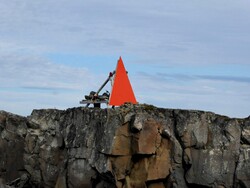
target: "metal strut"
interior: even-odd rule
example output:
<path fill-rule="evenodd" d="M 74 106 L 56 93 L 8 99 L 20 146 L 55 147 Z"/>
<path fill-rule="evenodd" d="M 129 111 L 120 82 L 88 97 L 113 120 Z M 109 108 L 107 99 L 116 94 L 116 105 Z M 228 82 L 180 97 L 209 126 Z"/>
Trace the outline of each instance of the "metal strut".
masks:
<path fill-rule="evenodd" d="M 108 77 L 97 91 L 98 92 L 91 91 L 89 95 L 85 95 L 85 100 L 84 98 L 81 102 L 80 100 L 80 104 L 86 104 L 86 108 L 87 107 L 91 104 L 93 104 L 95 108 L 96 107 L 100 108 L 101 104 L 102 103 L 106 103 L 107 105 L 109 101 L 109 97 L 110 93 L 107 91 L 101 95 L 98 94 L 101 92 L 101 91 L 115 74 L 115 72 L 116 71 L 110 72 Z"/>

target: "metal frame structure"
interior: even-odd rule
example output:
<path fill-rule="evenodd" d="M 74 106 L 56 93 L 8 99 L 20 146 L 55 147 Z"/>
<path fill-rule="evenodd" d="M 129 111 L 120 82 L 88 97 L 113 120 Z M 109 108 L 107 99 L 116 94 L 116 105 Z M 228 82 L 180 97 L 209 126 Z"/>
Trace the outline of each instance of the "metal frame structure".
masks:
<path fill-rule="evenodd" d="M 99 108 L 101 107 L 101 103 L 105 103 L 108 104 L 109 102 L 109 92 L 104 93 L 103 95 L 99 95 L 99 94 L 101 91 L 112 78 L 115 74 L 115 71 L 111 72 L 110 72 L 108 77 L 97 91 L 98 92 L 91 91 L 89 95 L 85 95 L 85 100 L 84 98 L 81 102 L 80 100 L 80 104 L 86 104 L 86 108 L 87 107 L 91 104 L 93 104 L 95 108 L 96 107 L 100 107 Z"/>

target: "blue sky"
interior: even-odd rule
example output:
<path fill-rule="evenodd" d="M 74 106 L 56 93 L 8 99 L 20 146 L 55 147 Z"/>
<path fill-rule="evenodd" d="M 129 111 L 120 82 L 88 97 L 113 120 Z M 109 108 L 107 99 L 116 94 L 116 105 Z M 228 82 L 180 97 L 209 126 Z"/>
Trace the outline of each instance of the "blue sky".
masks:
<path fill-rule="evenodd" d="M 23 115 L 29 115 L 33 109 L 48 108 L 54 108 L 63 109 L 80 106 L 79 101 L 92 90 L 96 90 L 106 78 L 109 72 L 115 69 L 118 58 L 122 56 L 126 68 L 136 96 L 139 103 L 147 103 L 166 108 L 195 109 L 209 111 L 233 117 L 246 117 L 250 115 L 250 52 L 250 2 L 246 0 L 224 0 L 216 1 L 180 0 L 176 1 L 160 0 L 156 2 L 147 0 L 129 1 L 122 2 L 113 0 L 107 1 L 100 0 L 72 1 L 61 0 L 25 1 L 14 0 L 10 1 L 0 0 L 0 71 L 0 109 Z"/>

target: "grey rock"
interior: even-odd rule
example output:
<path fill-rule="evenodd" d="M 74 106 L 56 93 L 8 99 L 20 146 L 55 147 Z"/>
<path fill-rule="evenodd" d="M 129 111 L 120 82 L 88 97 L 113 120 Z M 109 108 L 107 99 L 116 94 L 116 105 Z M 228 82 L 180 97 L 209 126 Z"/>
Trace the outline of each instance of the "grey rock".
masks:
<path fill-rule="evenodd" d="M 250 187 L 250 178 L 249 180 L 250 174 L 250 145 L 243 145 L 240 150 L 240 156 L 239 154 L 238 164 L 236 170 L 236 185 L 238 185 L 240 187 Z"/>
<path fill-rule="evenodd" d="M 246 144 L 250 145 L 250 117 L 248 118 L 247 118 L 245 122 L 243 124 L 243 128 L 241 138 L 242 136 L 242 142 Z"/>
<path fill-rule="evenodd" d="M 50 109 L 42 110 L 34 110 L 31 115 L 26 118 L 2 111 L 0 111 L 0 187 L 29 187 L 64 188 L 91 187 L 175 187 L 179 188 L 192 187 L 250 187 L 250 118 L 242 119 L 229 118 L 209 112 L 190 110 L 177 110 L 157 108 L 151 105 L 136 105 L 126 104 L 118 108 L 109 109 L 82 108 L 82 107 L 63 110 Z"/>

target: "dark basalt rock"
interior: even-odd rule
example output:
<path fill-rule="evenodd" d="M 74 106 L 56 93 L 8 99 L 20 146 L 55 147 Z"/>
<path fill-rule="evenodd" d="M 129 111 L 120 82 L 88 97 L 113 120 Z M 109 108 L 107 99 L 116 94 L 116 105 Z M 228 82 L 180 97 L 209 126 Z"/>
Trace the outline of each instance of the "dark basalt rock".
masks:
<path fill-rule="evenodd" d="M 2 111 L 0 111 L 0 188 L 18 187 L 61 188 L 99 187 L 138 188 L 144 187 L 153 188 L 176 187 L 180 188 L 191 187 L 233 187 L 238 188 L 250 187 L 250 117 L 243 119 L 230 118 L 209 112 L 190 110 L 161 109 L 150 105 L 133 105 L 128 104 L 114 109 L 76 108 L 64 110 L 49 109 L 45 110 L 34 110 L 30 116 L 23 117 Z"/>

